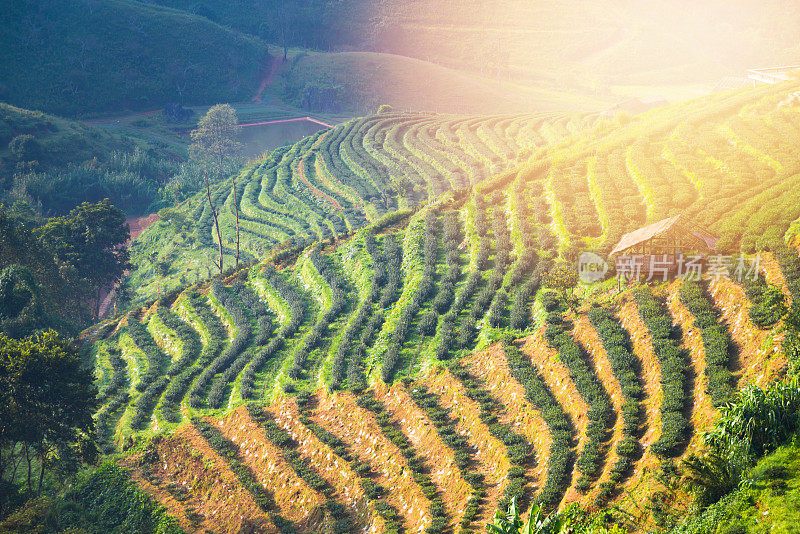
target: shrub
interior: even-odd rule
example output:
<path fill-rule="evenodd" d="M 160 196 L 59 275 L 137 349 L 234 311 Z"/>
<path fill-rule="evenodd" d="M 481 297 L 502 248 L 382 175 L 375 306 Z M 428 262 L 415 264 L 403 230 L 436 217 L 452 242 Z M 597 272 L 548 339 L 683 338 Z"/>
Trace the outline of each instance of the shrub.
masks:
<path fill-rule="evenodd" d="M 505 412 L 506 408 L 497 398 L 489 394 L 485 389 L 481 389 L 479 380 L 457 363 L 453 363 L 450 367 L 451 372 L 462 383 L 466 395 L 480 405 L 480 419 L 488 427 L 491 434 L 504 444 L 510 464 L 506 479 L 507 480 L 503 495 L 498 502 L 498 508 L 504 508 L 514 499 L 524 507 L 525 467 L 529 461 L 532 447 L 522 435 L 515 432 L 509 425 L 499 422 L 495 414 Z"/>
<path fill-rule="evenodd" d="M 361 395 L 357 400 L 358 405 L 373 413 L 383 435 L 396 446 L 400 449 L 411 471 L 415 481 L 430 503 L 429 509 L 432 521 L 425 531 L 431 534 L 441 534 L 447 524 L 447 518 L 437 488 L 423 466 L 423 461 L 408 439 L 392 421 L 383 404 L 375 398 L 371 391 Z"/>
<path fill-rule="evenodd" d="M 705 374 L 708 382 L 708 391 L 714 405 L 718 407 L 730 400 L 734 392 L 733 377 L 728 368 L 730 345 L 730 339 L 725 328 L 719 321 L 719 316 L 712 306 L 712 302 L 706 295 L 702 287 L 695 281 L 684 281 L 681 286 L 679 299 L 681 303 L 688 308 L 694 317 L 695 326 L 700 330 L 703 342 L 706 364 Z"/>
<path fill-rule="evenodd" d="M 296 526 L 281 516 L 279 508 L 276 503 L 272 494 L 263 486 L 259 483 L 251 469 L 247 466 L 241 458 L 238 447 L 233 441 L 229 440 L 217 429 L 201 418 L 193 418 L 192 423 L 211 447 L 222 457 L 226 460 L 232 470 L 244 488 L 250 493 L 257 504 L 264 512 L 268 513 L 274 524 L 283 532 L 297 532 Z"/>
<path fill-rule="evenodd" d="M 416 385 L 411 387 L 409 393 L 416 405 L 424 410 L 435 427 L 443 442 L 453 451 L 456 464 L 463 477 L 472 487 L 472 494 L 462 515 L 461 528 L 466 529 L 479 512 L 481 499 L 485 491 L 483 487 L 483 480 L 479 473 L 476 473 L 471 465 L 469 447 L 467 440 L 455 431 L 455 424 L 448 414 L 438 403 L 438 397 L 428 392 L 422 386 Z"/>
<path fill-rule="evenodd" d="M 664 305 L 655 298 L 649 288 L 643 287 L 633 293 L 639 309 L 639 314 L 651 334 L 653 349 L 660 363 L 663 398 L 661 406 L 662 432 L 660 437 L 651 447 L 656 454 L 663 456 L 676 456 L 687 441 L 690 428 L 689 423 L 684 415 L 686 404 L 686 376 L 687 364 L 685 356 L 679 349 L 675 338 L 672 324 Z"/>
<path fill-rule="evenodd" d="M 550 345 L 558 351 L 559 360 L 567 366 L 570 377 L 579 393 L 589 407 L 587 431 L 587 440 L 582 449 L 576 464 L 582 475 L 578 482 L 580 491 L 588 490 L 590 481 L 598 476 L 602 468 L 604 452 L 602 444 L 611 421 L 613 409 L 609 396 L 593 369 L 587 364 L 586 357 L 581 348 L 567 332 L 568 326 L 562 317 L 563 302 L 557 301 L 549 307 L 554 308 L 548 315 L 548 328 L 546 337 Z"/>
<path fill-rule="evenodd" d="M 616 449 L 618 458 L 611 470 L 609 480 L 602 489 L 597 499 L 599 505 L 612 496 L 616 486 L 628 475 L 634 460 L 639 454 L 639 445 L 636 439 L 641 422 L 642 412 L 639 400 L 642 395 L 642 388 L 638 376 L 641 370 L 639 361 L 632 352 L 629 340 L 625 331 L 610 311 L 600 307 L 590 309 L 589 318 L 599 337 L 608 357 L 613 372 L 620 386 L 624 400 L 622 406 L 623 430 L 623 438 L 617 445 Z"/>
<path fill-rule="evenodd" d="M 503 342 L 503 347 L 511 373 L 525 390 L 527 399 L 538 409 L 550 430 L 551 442 L 547 463 L 547 471 L 545 483 L 536 498 L 536 502 L 547 508 L 553 508 L 558 505 L 568 485 L 573 460 L 571 446 L 574 439 L 574 428 L 561 406 L 554 398 L 536 368 L 532 366 L 527 358 L 523 357 L 519 350 L 511 341 L 511 337 L 506 337 Z"/>

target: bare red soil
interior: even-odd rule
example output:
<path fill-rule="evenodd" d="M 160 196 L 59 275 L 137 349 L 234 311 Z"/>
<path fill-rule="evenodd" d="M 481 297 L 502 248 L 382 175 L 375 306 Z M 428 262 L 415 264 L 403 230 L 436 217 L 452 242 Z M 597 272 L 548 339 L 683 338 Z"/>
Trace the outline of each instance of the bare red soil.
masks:
<path fill-rule="evenodd" d="M 335 491 L 333 497 L 347 507 L 362 533 L 375 534 L 385 531 L 384 521 L 377 513 L 364 494 L 358 476 L 350 467 L 347 461 L 335 454 L 328 446 L 323 443 L 301 422 L 298 408 L 295 400 L 281 397 L 268 408 L 277 424 L 287 432 L 297 444 L 297 450 L 309 464 L 314 466 L 318 473 Z"/>
<path fill-rule="evenodd" d="M 448 370 L 435 370 L 420 380 L 430 392 L 439 395 L 439 405 L 449 412 L 450 417 L 455 421 L 455 431 L 467 440 L 475 462 L 475 470 L 483 475 L 487 494 L 486 499 L 476 519 L 476 524 L 484 524 L 490 522 L 494 514 L 497 502 L 505 486 L 507 473 L 510 466 L 505 447 L 498 439 L 491 435 L 488 427 L 480 420 L 480 406 L 465 394 L 459 381 Z"/>
<path fill-rule="evenodd" d="M 147 492 L 167 508 L 168 512 L 176 518 L 187 532 L 204 532 L 208 530 L 223 533 L 256 532 L 277 533 L 278 529 L 256 503 L 248 491 L 243 488 L 225 460 L 211 448 L 193 426 L 186 425 L 173 434 L 154 439 L 152 452 L 134 455 L 121 461 L 121 465 L 131 470 L 133 479 Z"/>
<path fill-rule="evenodd" d="M 252 419 L 244 407 L 239 407 L 224 418 L 213 422 L 226 437 L 238 445 L 240 455 L 245 464 L 250 467 L 256 478 L 273 496 L 282 516 L 296 525 L 302 531 L 321 531 L 324 518 L 323 507 L 325 500 L 323 496 L 309 487 L 294 471 L 291 466 L 283 457 L 281 449 L 271 443 L 259 424 Z"/>
<path fill-rule="evenodd" d="M 551 439 L 547 425 L 537 410 L 527 400 L 523 386 L 513 378 L 507 364 L 501 343 L 495 343 L 483 351 L 472 353 L 463 361 L 471 375 L 482 378 L 483 385 L 493 396 L 504 404 L 507 409 L 502 413 L 496 414 L 501 422 L 508 425 L 516 432 L 520 433 L 533 445 L 535 458 L 533 464 L 529 466 L 526 474 L 532 490 L 538 490 L 544 483 L 546 475 L 547 461 Z"/>
<path fill-rule="evenodd" d="M 527 355 L 536 366 L 556 401 L 560 403 L 565 413 L 570 419 L 575 427 L 577 442 L 576 450 L 580 450 L 584 442 L 588 420 L 587 416 L 589 409 L 577 390 L 569 375 L 568 369 L 559 361 L 557 352 L 548 346 L 543 335 L 543 328 L 540 328 L 534 336 L 523 339 L 522 352 Z M 577 469 L 573 469 L 572 478 L 563 502 L 568 503 L 580 501 L 582 496 L 573 486 L 580 474 Z"/>
<path fill-rule="evenodd" d="M 319 390 L 316 396 L 317 400 L 312 419 L 346 443 L 351 452 L 361 460 L 371 466 L 376 475 L 374 481 L 389 490 L 386 500 L 389 504 L 395 507 L 407 532 L 418 532 L 430 523 L 429 502 L 413 478 L 412 473 L 400 450 L 383 435 L 372 413 L 358 406 L 353 395 L 346 392 L 329 393 L 325 390 Z"/>
<path fill-rule="evenodd" d="M 252 99 L 253 102 L 261 103 L 261 97 L 264 91 L 272 82 L 278 70 L 283 64 L 283 58 L 280 53 L 272 58 L 272 60 L 262 68 L 262 79 L 256 94 Z"/>
<path fill-rule="evenodd" d="M 612 468 L 618 459 L 615 446 L 623 440 L 623 433 L 624 421 L 622 417 L 622 406 L 624 399 L 620 385 L 613 373 L 610 361 L 606 352 L 594 328 L 586 315 L 580 315 L 575 322 L 573 333 L 575 340 L 591 358 L 593 367 L 609 396 L 616 416 L 616 420 L 612 430 L 611 439 L 605 444 L 606 452 L 606 459 L 603 470 L 598 479 L 598 484 L 594 484 L 592 489 L 584 499 L 584 504 L 588 506 L 592 505 L 599 490 L 599 483 L 608 480 Z"/>
<path fill-rule="evenodd" d="M 725 277 L 711 282 L 710 292 L 716 307 L 722 312 L 722 319 L 728 328 L 737 351 L 732 369 L 739 377 L 741 386 L 743 382 L 750 382 L 763 386 L 784 372 L 786 365 L 786 357 L 780 354 L 780 346 L 783 335 L 768 329 L 760 329 L 753 324 L 749 317 L 750 304 L 742 286 Z"/>
<path fill-rule="evenodd" d="M 471 494 L 471 487 L 462 477 L 456 464 L 453 451 L 443 443 L 435 427 L 424 412 L 416 405 L 406 389 L 399 383 L 390 387 L 380 384 L 375 389 L 376 398 L 383 403 L 392 418 L 417 451 L 428 469 L 433 483 L 439 488 L 451 525 L 457 524 L 461 517 Z"/>

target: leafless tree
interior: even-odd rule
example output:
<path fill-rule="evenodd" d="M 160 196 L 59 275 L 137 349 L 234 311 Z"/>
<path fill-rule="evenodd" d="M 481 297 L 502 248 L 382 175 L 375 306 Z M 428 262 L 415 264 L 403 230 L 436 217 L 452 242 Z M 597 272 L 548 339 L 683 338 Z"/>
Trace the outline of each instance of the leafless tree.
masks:
<path fill-rule="evenodd" d="M 219 272 L 223 273 L 223 250 L 217 214 L 216 210 L 213 205 L 210 193 L 210 184 L 207 171 L 204 171 L 204 176 L 207 193 L 207 197 L 217 233 L 219 254 L 218 259 L 219 265 L 218 263 Z"/>

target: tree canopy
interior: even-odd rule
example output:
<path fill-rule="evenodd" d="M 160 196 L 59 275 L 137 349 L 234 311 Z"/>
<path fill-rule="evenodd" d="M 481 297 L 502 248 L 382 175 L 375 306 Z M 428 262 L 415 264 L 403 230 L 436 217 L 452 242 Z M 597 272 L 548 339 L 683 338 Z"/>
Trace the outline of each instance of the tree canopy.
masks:
<path fill-rule="evenodd" d="M 23 337 L 47 325 L 47 317 L 41 294 L 41 289 L 36 282 L 32 273 L 27 267 L 16 264 L 0 270 L 0 333 L 15 337 Z"/>
<path fill-rule="evenodd" d="M 128 250 L 123 246 L 131 235 L 123 213 L 106 199 L 96 204 L 84 203 L 71 211 L 68 216 L 49 219 L 45 225 L 35 230 L 34 234 L 43 246 L 51 252 L 59 269 L 60 277 L 66 282 L 90 292 L 92 304 L 92 315 L 96 317 L 99 304 L 100 292 L 111 287 L 120 280 L 125 270 L 130 268 Z"/>
<path fill-rule="evenodd" d="M 190 150 L 195 158 L 216 165 L 218 178 L 222 177 L 225 163 L 239 155 L 242 145 L 238 141 L 239 132 L 237 115 L 233 107 L 228 104 L 217 104 L 209 109 L 207 113 L 201 118 L 196 129 L 191 132 L 192 143 Z"/>
<path fill-rule="evenodd" d="M 82 367 L 75 348 L 51 329 L 19 340 L 0 335 L 0 475 L 4 488 L 21 489 L 31 493 L 40 491 L 48 468 L 57 463 L 62 469 L 78 458 L 85 458 L 94 428 L 92 415 L 96 408 L 96 392 L 91 371 Z"/>

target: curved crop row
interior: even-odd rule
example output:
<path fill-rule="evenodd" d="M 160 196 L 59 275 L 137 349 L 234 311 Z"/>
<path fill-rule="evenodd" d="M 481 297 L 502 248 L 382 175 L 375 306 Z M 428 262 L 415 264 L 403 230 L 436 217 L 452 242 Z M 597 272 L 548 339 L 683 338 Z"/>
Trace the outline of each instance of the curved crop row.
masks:
<path fill-rule="evenodd" d="M 571 326 L 564 318 L 562 304 L 550 293 L 545 293 L 544 306 L 548 314 L 545 336 L 549 345 L 557 350 L 559 359 L 568 369 L 570 378 L 589 407 L 587 433 L 588 440 L 584 445 L 576 462 L 576 466 L 583 473 L 574 486 L 583 493 L 590 489 L 590 482 L 600 474 L 604 460 L 605 453 L 603 443 L 613 415 L 613 407 L 609 396 L 594 370 L 588 364 L 582 350 L 569 333 Z"/>
<path fill-rule="evenodd" d="M 633 293 L 638 306 L 639 314 L 651 334 L 653 349 L 660 363 L 663 398 L 660 413 L 662 422 L 660 438 L 651 446 L 656 455 L 675 456 L 685 444 L 691 429 L 685 415 L 686 406 L 686 382 L 687 362 L 677 345 L 674 329 L 664 305 L 655 298 L 649 288 L 640 288 Z"/>

